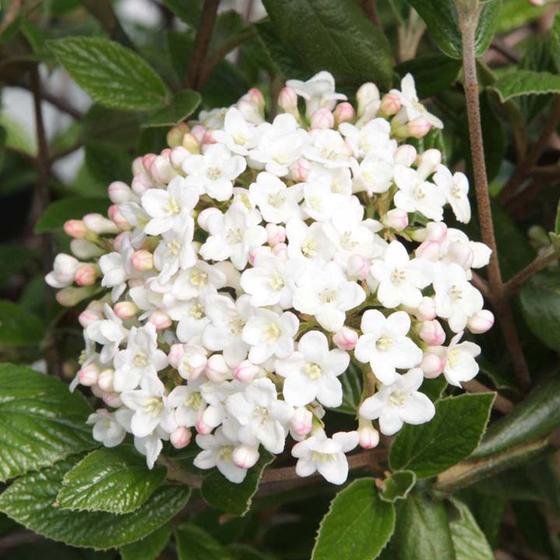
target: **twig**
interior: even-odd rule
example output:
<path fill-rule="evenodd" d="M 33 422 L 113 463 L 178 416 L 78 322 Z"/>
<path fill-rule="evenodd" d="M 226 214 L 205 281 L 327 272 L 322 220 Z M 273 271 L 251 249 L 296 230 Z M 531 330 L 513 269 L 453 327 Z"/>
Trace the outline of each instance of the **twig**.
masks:
<path fill-rule="evenodd" d="M 475 37 L 480 11 L 478 4 L 474 4 L 474 8 L 463 7 L 459 12 L 459 21 L 461 30 L 463 49 L 464 86 L 465 90 L 470 142 L 475 184 L 476 197 L 482 240 L 493 251 L 488 267 L 488 282 L 492 300 L 511 357 L 518 382 L 522 388 L 527 388 L 530 383 L 529 370 L 521 346 L 511 309 L 504 295 L 492 214 L 485 162 L 479 102 L 479 87 L 476 67 L 475 44 Z"/>
<path fill-rule="evenodd" d="M 560 96 L 555 96 L 550 113 L 545 126 L 540 136 L 524 159 L 518 165 L 516 170 L 499 194 L 499 200 L 506 205 L 513 197 L 518 189 L 537 163 L 542 153 L 548 144 L 551 137 L 555 132 L 560 120 Z"/>
<path fill-rule="evenodd" d="M 78 141 L 64 149 L 56 152 L 51 155 L 49 161 L 51 164 L 56 161 L 69 155 L 79 149 L 83 146 L 83 140 L 78 140 Z"/>
<path fill-rule="evenodd" d="M 194 43 L 194 49 L 185 83 L 186 86 L 194 89 L 200 88 L 200 82 L 210 43 L 217 15 L 219 0 L 205 0 L 202 11 L 200 25 Z"/>
<path fill-rule="evenodd" d="M 514 407 L 514 403 L 508 399 L 496 392 L 496 396 L 493 404 L 493 408 L 504 414 L 508 414 Z M 463 383 L 463 388 L 467 391 L 471 393 L 477 393 L 494 392 L 494 390 L 488 387 L 482 383 L 475 380 Z"/>
<path fill-rule="evenodd" d="M 0 553 L 21 545 L 33 543 L 43 540 L 42 536 L 27 530 L 18 530 L 4 536 L 0 538 Z"/>
<path fill-rule="evenodd" d="M 486 299 L 491 299 L 492 295 L 489 289 L 488 282 L 478 274 L 476 272 L 472 272 L 472 282 L 475 287 L 479 290 Z"/>
<path fill-rule="evenodd" d="M 377 28 L 380 24 L 379 18 L 377 12 L 376 0 L 362 0 L 362 6 L 365 12 L 370 20 Z"/>
<path fill-rule="evenodd" d="M 493 41 L 491 44 L 491 48 L 495 50 L 495 51 L 499 53 L 511 62 L 515 63 L 515 64 L 519 63 L 519 58 L 517 54 L 507 46 L 503 44 L 498 41 Z"/>
<path fill-rule="evenodd" d="M 2 34 L 16 19 L 18 15 L 22 5 L 22 0 L 12 0 L 7 11 L 5 16 L 2 21 L 0 25 L 0 34 Z"/>
<path fill-rule="evenodd" d="M 510 297 L 515 294 L 528 279 L 534 274 L 544 269 L 559 259 L 560 255 L 554 249 L 547 252 L 547 253 L 536 258 L 527 266 L 505 283 L 504 287 L 504 291 L 507 296 Z"/>

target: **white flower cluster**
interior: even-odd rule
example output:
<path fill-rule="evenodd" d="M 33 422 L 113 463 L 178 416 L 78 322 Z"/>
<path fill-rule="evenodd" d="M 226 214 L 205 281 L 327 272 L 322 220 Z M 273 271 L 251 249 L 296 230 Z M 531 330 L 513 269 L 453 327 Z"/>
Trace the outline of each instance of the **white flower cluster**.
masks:
<path fill-rule="evenodd" d="M 461 339 L 465 330 L 478 334 L 490 328 L 494 320 L 471 281 L 471 270 L 488 264 L 489 249 L 443 223 L 444 208 L 447 204 L 461 223 L 470 220 L 467 179 L 463 173 L 451 173 L 441 162 L 441 153 L 433 148 L 420 153 L 405 139 L 422 137 L 442 123 L 419 103 L 411 75 L 405 76 L 400 88 L 381 97 L 375 84 L 365 84 L 358 90 L 356 110 L 335 88 L 333 76 L 322 71 L 307 82 L 290 80 L 278 95 L 281 112 L 270 123 L 264 120 L 264 100 L 259 90 L 251 90 L 234 107 L 201 113 L 198 122 L 180 125 L 168 133 L 170 148 L 135 160 L 132 185 L 114 181 L 109 187 L 109 219 L 93 214 L 65 223 L 73 255 L 59 254 L 46 282 L 59 289 L 58 300 L 68 306 L 102 292 L 80 315 L 86 343 L 74 385 L 86 385 L 107 405 L 89 417 L 95 439 L 107 446 L 118 446 L 129 432 L 151 468 L 167 440 L 176 448 L 188 446 L 194 430 L 199 451 L 193 463 L 202 470 L 216 467 L 230 481 L 241 482 L 264 449 L 273 454 L 283 453 L 289 435 L 297 442 L 291 448 L 298 474 L 305 477 L 317 471 L 335 485 L 346 481 L 348 470 L 346 454 L 358 445 L 370 449 L 379 443 L 379 432 L 392 436 L 404 425 L 428 422 L 436 409 L 419 389 L 424 379 L 442 375 L 455 387 L 477 375 L 479 346 Z M 364 389 L 355 431 L 326 436 L 323 419 L 326 409 L 337 409 L 344 399 L 340 377 L 353 361 L 362 370 Z"/>

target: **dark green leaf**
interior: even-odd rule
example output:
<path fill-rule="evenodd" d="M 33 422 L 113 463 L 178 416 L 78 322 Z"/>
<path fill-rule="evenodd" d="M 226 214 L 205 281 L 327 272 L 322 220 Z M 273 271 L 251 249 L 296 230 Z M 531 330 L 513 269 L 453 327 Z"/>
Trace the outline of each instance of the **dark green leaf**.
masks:
<path fill-rule="evenodd" d="M 258 488 L 264 469 L 274 460 L 274 456 L 262 450 L 260 459 L 254 467 L 249 470 L 244 481 L 239 484 L 233 483 L 224 478 L 219 472 L 215 470 L 205 477 L 202 485 L 201 492 L 205 501 L 212 506 L 223 511 L 237 515 L 245 515 L 251 507 L 252 499 Z"/>
<path fill-rule="evenodd" d="M 397 471 L 384 481 L 384 486 L 380 496 L 383 501 L 391 502 L 392 503 L 398 500 L 406 498 L 416 482 L 416 476 L 414 472 L 410 471 Z"/>
<path fill-rule="evenodd" d="M 449 525 L 455 553 L 456 560 L 493 560 L 494 556 L 484 534 L 481 530 L 468 507 L 463 503 L 453 498 L 452 502 L 456 509 L 458 514 L 457 518 L 451 520 Z"/>
<path fill-rule="evenodd" d="M 518 69 L 515 71 L 501 76 L 490 88 L 497 92 L 502 102 L 504 102 L 515 97 L 530 95 L 538 95 L 554 93 L 560 93 L 560 76 L 547 72 L 540 72 Z"/>
<path fill-rule="evenodd" d="M 434 402 L 441 398 L 445 391 L 447 387 L 447 383 L 445 378 L 442 374 L 436 378 L 432 379 L 425 379 L 421 386 L 420 391 L 425 394 Z"/>
<path fill-rule="evenodd" d="M 144 110 L 157 109 L 166 103 L 169 96 L 169 90 L 159 76 L 144 60 L 131 50 L 115 42 L 99 37 L 70 37 L 62 39 L 48 41 L 48 46 L 73 79 L 97 102 L 108 107 L 129 110 Z"/>
<path fill-rule="evenodd" d="M 64 476 L 61 489 L 57 497 L 60 508 L 81 511 L 102 511 L 112 513 L 129 513 L 139 508 L 165 480 L 165 469 L 158 465 L 151 470 L 147 468 L 145 458 L 133 448 L 126 446 L 120 446 L 116 448 L 105 448 L 93 451 L 68 472 Z"/>
<path fill-rule="evenodd" d="M 120 552 L 122 560 L 156 560 L 169 542 L 171 534 L 171 526 L 167 524 L 161 527 L 140 540 L 124 546 L 120 548 Z"/>
<path fill-rule="evenodd" d="M 94 178 L 102 183 L 107 185 L 114 180 L 121 180 L 127 182 L 132 178 L 132 156 L 129 154 L 117 148 L 111 143 L 99 141 L 93 141 L 86 144 L 85 155 L 85 162 L 88 169 Z"/>
<path fill-rule="evenodd" d="M 68 197 L 51 203 L 39 219 L 35 226 L 36 233 L 43 233 L 55 230 L 61 228 L 67 220 L 74 219 L 81 219 L 85 214 L 92 213 L 98 213 L 105 214 L 110 204 L 109 200 L 105 198 L 91 197 Z"/>
<path fill-rule="evenodd" d="M 375 81 L 382 89 L 390 87 L 392 77 L 391 58 L 389 43 L 380 29 L 375 27 L 364 15 L 357 3 L 352 0 L 263 0 L 274 28 L 284 45 L 293 45 L 299 53 L 299 59 L 305 63 L 305 67 L 310 73 L 325 70 L 332 72 L 341 83 L 361 83 L 367 81 Z"/>
<path fill-rule="evenodd" d="M 397 66 L 396 70 L 402 76 L 411 73 L 414 77 L 417 90 L 420 98 L 430 97 L 449 87 L 457 78 L 461 67 L 461 62 L 455 59 L 451 59 L 443 55 L 428 55 L 418 57 L 405 62 Z"/>
<path fill-rule="evenodd" d="M 470 455 L 477 446 L 485 430 L 494 398 L 494 393 L 466 394 L 457 397 L 449 397 L 436 402 L 436 416 L 428 423 L 417 426 L 407 425 L 399 432 L 391 448 L 390 459 L 391 468 L 395 470 L 405 469 L 414 471 L 419 478 L 426 478 L 436 475 Z"/>
<path fill-rule="evenodd" d="M 106 145 L 113 144 L 121 150 L 131 148 L 135 148 L 139 129 L 139 118 L 137 114 L 129 112 L 112 109 L 98 105 L 93 105 L 84 116 L 82 122 L 82 136 L 84 143 L 102 142 Z"/>
<path fill-rule="evenodd" d="M 0 510 L 19 523 L 30 530 L 53 540 L 60 541 L 73 546 L 94 548 L 100 550 L 118 547 L 137 541 L 151 533 L 166 523 L 184 507 L 190 494 L 190 489 L 184 486 L 166 485 L 159 488 L 143 506 L 132 513 L 118 515 L 101 512 L 79 512 L 64 510 L 56 506 L 56 498 L 61 486 L 64 474 L 75 465 L 78 459 L 71 461 L 62 461 L 50 468 L 18 478 L 0 497 Z"/>
<path fill-rule="evenodd" d="M 188 118 L 196 109 L 200 103 L 201 99 L 200 94 L 191 90 L 183 90 L 174 94 L 174 96 L 170 104 L 149 116 L 143 124 L 144 127 L 151 127 L 172 126 Z"/>
<path fill-rule="evenodd" d="M 13 245 L 3 244 L 0 248 L 0 285 L 4 285 L 10 278 L 28 268 L 36 260 L 37 256 L 36 252 L 22 245 Z"/>
<path fill-rule="evenodd" d="M 230 560 L 231 558 L 222 545 L 216 540 L 199 527 L 191 524 L 183 524 L 175 532 L 175 538 L 177 546 L 178 560 Z"/>
<path fill-rule="evenodd" d="M 360 369 L 355 363 L 351 363 L 348 369 L 339 377 L 343 390 L 343 398 L 341 406 L 335 409 L 338 412 L 351 415 L 356 416 L 360 403 L 362 391 L 362 373 Z"/>
<path fill-rule="evenodd" d="M 393 505 L 380 499 L 373 479 L 365 478 L 355 481 L 337 494 L 331 503 L 329 510 L 321 522 L 312 555 L 312 560 L 331 560 L 343 558 L 351 558 L 355 560 L 374 560 L 386 545 L 393 533 L 395 522 L 395 513 Z"/>
<path fill-rule="evenodd" d="M 401 503 L 397 511 L 397 520 L 393 542 L 397 550 L 397 560 L 456 560 L 446 512 L 443 502 L 433 500 L 423 495 L 411 493 L 405 501 Z"/>
<path fill-rule="evenodd" d="M 40 342 L 42 338 L 44 329 L 41 320 L 34 314 L 24 309 L 20 306 L 8 300 L 0 300 L 0 344 L 9 347 L 27 346 L 34 345 Z"/>
<path fill-rule="evenodd" d="M 228 545 L 227 550 L 230 555 L 232 560 L 266 560 L 271 557 L 269 557 L 262 554 L 258 551 L 253 548 L 243 544 L 233 544 L 229 546 Z"/>
<path fill-rule="evenodd" d="M 78 393 L 70 393 L 67 386 L 58 380 L 25 367 L 2 363 L 0 367 L 0 480 L 4 481 L 18 475 L 50 465 L 70 455 L 92 448 L 97 445 L 91 437 L 91 429 L 85 422 L 91 410 L 84 398 Z"/>
<path fill-rule="evenodd" d="M 200 19 L 202 1 L 198 0 L 163 0 L 163 2 L 167 7 L 170 10 L 185 23 L 192 27 L 197 27 Z"/>

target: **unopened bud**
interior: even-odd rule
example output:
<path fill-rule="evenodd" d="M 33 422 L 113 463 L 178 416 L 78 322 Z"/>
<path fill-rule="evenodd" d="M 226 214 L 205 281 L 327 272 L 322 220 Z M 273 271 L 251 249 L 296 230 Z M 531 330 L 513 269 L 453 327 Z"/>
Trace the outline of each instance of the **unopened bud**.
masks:
<path fill-rule="evenodd" d="M 293 115 L 297 118 L 299 118 L 299 113 L 297 103 L 297 94 L 295 90 L 291 87 L 285 86 L 280 91 L 278 97 L 278 105 L 284 112 L 289 113 Z"/>
<path fill-rule="evenodd" d="M 100 214 L 93 213 L 87 215 L 83 217 L 83 221 L 87 228 L 95 233 L 100 234 L 113 234 L 118 233 L 118 229 L 114 223 Z"/>
<path fill-rule="evenodd" d="M 302 437 L 306 435 L 311 432 L 313 424 L 313 415 L 307 408 L 301 407 L 296 409 L 290 421 L 290 426 L 293 431 L 297 436 Z"/>
<path fill-rule="evenodd" d="M 445 366 L 446 361 L 444 357 L 440 355 L 433 352 L 427 351 L 424 355 L 420 366 L 424 373 L 425 377 L 430 379 L 435 378 L 441 374 Z"/>
<path fill-rule="evenodd" d="M 327 108 L 320 108 L 313 113 L 311 117 L 311 129 L 329 129 L 333 128 L 334 124 L 334 117 L 332 112 Z"/>
<path fill-rule="evenodd" d="M 106 405 L 112 408 L 117 408 L 122 406 L 122 402 L 118 393 L 112 392 L 102 392 L 104 393 L 100 396 Z"/>
<path fill-rule="evenodd" d="M 420 338 L 430 346 L 439 346 L 443 344 L 446 337 L 445 332 L 438 320 L 433 319 L 428 321 L 423 321 L 420 326 L 419 334 Z"/>
<path fill-rule="evenodd" d="M 61 306 L 68 307 L 72 307 L 76 305 L 80 302 L 92 296 L 98 287 L 90 286 L 74 287 L 70 286 L 60 290 L 56 295 L 56 299 Z"/>
<path fill-rule="evenodd" d="M 362 280 L 366 278 L 369 271 L 370 265 L 367 259 L 360 255 L 354 254 L 349 257 L 347 267 L 347 272 L 349 277 L 352 278 Z"/>
<path fill-rule="evenodd" d="M 377 105 L 380 99 L 380 95 L 379 90 L 375 84 L 371 82 L 363 84 L 358 90 L 356 94 L 357 106 L 357 113 L 359 117 L 363 115 L 367 108 L 371 105 Z"/>
<path fill-rule="evenodd" d="M 129 301 L 123 301 L 115 304 L 114 309 L 116 316 L 123 320 L 128 320 L 136 316 L 139 310 L 137 306 L 133 302 Z"/>
<path fill-rule="evenodd" d="M 85 260 L 91 259 L 102 255 L 106 252 L 96 244 L 91 242 L 84 239 L 73 239 L 70 244 L 71 251 L 77 258 Z"/>
<path fill-rule="evenodd" d="M 422 117 L 418 117 L 407 123 L 407 136 L 414 137 L 412 138 L 420 139 L 426 136 L 432 128 L 432 124 L 426 119 Z"/>
<path fill-rule="evenodd" d="M 105 369 L 99 374 L 97 382 L 99 388 L 106 392 L 114 392 L 113 383 L 114 373 L 113 369 Z"/>
<path fill-rule="evenodd" d="M 158 331 L 166 329 L 170 327 L 172 323 L 171 318 L 167 314 L 159 310 L 155 310 L 150 316 L 148 322 L 154 326 Z"/>
<path fill-rule="evenodd" d="M 151 252 L 144 250 L 139 250 L 134 252 L 131 259 L 134 269 L 140 272 L 148 271 L 153 269 L 154 265 L 153 259 L 153 255 Z"/>
<path fill-rule="evenodd" d="M 383 116 L 388 117 L 392 116 L 399 112 L 402 106 L 400 98 L 398 94 L 394 93 L 386 93 L 381 100 L 380 112 Z"/>
<path fill-rule="evenodd" d="M 99 373 L 99 369 L 97 365 L 92 363 L 85 366 L 79 370 L 78 375 L 79 382 L 81 385 L 90 387 L 96 384 L 98 380 Z"/>
<path fill-rule="evenodd" d="M 219 354 L 214 354 L 208 358 L 205 371 L 206 375 L 211 381 L 218 382 L 222 382 L 226 380 L 231 377 L 230 370 L 225 361 L 223 355 Z"/>
<path fill-rule="evenodd" d="M 474 314 L 468 319 L 467 326 L 470 332 L 477 334 L 481 334 L 489 330 L 493 326 L 494 322 L 494 316 L 492 312 L 486 309 L 482 309 Z"/>
<path fill-rule="evenodd" d="M 205 136 L 207 132 L 207 128 L 200 124 L 194 126 L 191 130 L 190 135 L 191 133 L 197 143 L 197 145 L 201 145 L 204 141 Z M 188 149 L 186 145 L 184 147 Z"/>
<path fill-rule="evenodd" d="M 118 205 L 111 205 L 108 210 L 108 216 L 115 224 L 120 230 L 126 230 L 130 229 L 131 225 L 124 217 L 121 213 Z"/>
<path fill-rule="evenodd" d="M 189 132 L 189 126 L 183 122 L 171 128 L 168 132 L 166 137 L 167 143 L 170 148 L 174 148 L 181 145 L 184 135 Z"/>
<path fill-rule="evenodd" d="M 109 185 L 108 190 L 108 194 L 111 201 L 115 204 L 120 204 L 128 202 L 134 198 L 134 194 L 130 188 L 127 184 L 121 181 L 114 181 Z"/>
<path fill-rule="evenodd" d="M 333 113 L 336 126 L 344 122 L 352 122 L 355 118 L 355 111 L 353 107 L 350 103 L 346 102 L 342 102 L 337 105 Z"/>
<path fill-rule="evenodd" d="M 395 163 L 398 163 L 408 167 L 412 166 L 415 161 L 417 157 L 417 152 L 413 145 L 405 144 L 398 147 L 395 154 Z"/>
<path fill-rule="evenodd" d="M 379 433 L 373 426 L 371 422 L 360 417 L 358 433 L 359 441 L 359 445 L 364 449 L 372 449 L 376 447 L 379 443 L 380 438 Z"/>
<path fill-rule="evenodd" d="M 187 428 L 182 426 L 175 429 L 170 435 L 170 441 L 174 448 L 181 449 L 189 445 L 191 441 L 192 437 L 192 432 Z"/>
<path fill-rule="evenodd" d="M 272 247 L 280 243 L 284 243 L 286 239 L 286 232 L 285 227 L 270 223 L 268 223 L 266 227 L 267 236 L 268 244 Z"/>
<path fill-rule="evenodd" d="M 99 270 L 97 266 L 89 263 L 80 266 L 76 271 L 74 279 L 76 284 L 80 286 L 90 286 L 94 285 L 97 279 Z"/>
<path fill-rule="evenodd" d="M 434 299 L 426 296 L 422 298 L 422 299 L 417 309 L 417 315 L 420 320 L 427 321 L 435 319 L 436 315 L 436 310 L 435 303 Z"/>
<path fill-rule="evenodd" d="M 433 174 L 441 163 L 442 159 L 442 155 L 440 151 L 436 149 L 428 149 L 419 157 L 420 161 L 417 170 L 418 175 L 425 178 Z"/>
<path fill-rule="evenodd" d="M 257 88 L 251 88 L 246 94 L 249 100 L 250 100 L 257 106 L 262 110 L 265 105 L 265 100 L 263 95 L 261 91 Z"/>
<path fill-rule="evenodd" d="M 358 339 L 358 335 L 356 331 L 347 327 L 343 327 L 333 335 L 333 342 L 338 348 L 342 350 L 349 351 L 354 349 L 357 343 Z"/>
<path fill-rule="evenodd" d="M 295 163 L 290 166 L 290 170 L 291 176 L 293 180 L 299 182 L 303 182 L 307 180 L 311 166 L 309 161 L 304 158 L 299 158 Z"/>
<path fill-rule="evenodd" d="M 408 213 L 401 209 L 396 208 L 391 210 L 390 210 L 383 216 L 382 221 L 384 226 L 395 230 L 399 232 L 403 230 L 407 227 L 409 222 L 408 217 Z"/>
<path fill-rule="evenodd" d="M 239 365 L 237 365 L 233 371 L 233 377 L 239 381 L 243 383 L 249 383 L 255 379 L 259 375 L 260 371 L 260 367 L 247 360 L 243 360 Z"/>
<path fill-rule="evenodd" d="M 276 256 L 281 258 L 285 258 L 287 255 L 287 244 L 285 243 L 278 243 L 272 247 L 272 253 Z"/>
<path fill-rule="evenodd" d="M 155 181 L 161 184 L 166 184 L 170 182 L 177 174 L 168 157 L 161 156 L 157 156 L 153 162 L 150 169 L 151 174 Z"/>
<path fill-rule="evenodd" d="M 82 220 L 77 220 L 73 219 L 65 222 L 63 227 L 65 234 L 75 239 L 81 239 L 85 237 L 88 233 L 88 229 L 85 224 Z"/>
<path fill-rule="evenodd" d="M 232 455 L 232 460 L 235 465 L 239 467 L 244 469 L 248 469 L 254 466 L 257 462 L 259 458 L 259 453 L 257 448 L 244 445 L 240 445 L 235 448 Z"/>

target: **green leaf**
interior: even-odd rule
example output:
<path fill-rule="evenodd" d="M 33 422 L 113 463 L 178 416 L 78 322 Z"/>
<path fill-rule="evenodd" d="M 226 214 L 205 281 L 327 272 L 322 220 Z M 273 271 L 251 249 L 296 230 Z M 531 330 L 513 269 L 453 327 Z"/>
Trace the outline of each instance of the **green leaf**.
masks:
<path fill-rule="evenodd" d="M 481 393 L 479 394 L 464 394 L 460 396 L 446 398 L 436 402 L 436 415 L 429 423 L 417 426 L 407 425 L 397 434 L 390 453 L 390 465 L 393 470 L 413 470 L 419 478 L 426 478 L 436 475 L 470 455 L 480 441 L 486 427 L 494 398 L 494 393 Z"/>
<path fill-rule="evenodd" d="M 249 470 L 243 482 L 239 484 L 233 483 L 224 478 L 216 469 L 204 478 L 201 489 L 202 496 L 208 504 L 222 511 L 242 516 L 246 514 L 250 509 L 253 497 L 257 491 L 264 469 L 274 460 L 274 456 L 262 450 L 260 459 L 254 467 Z"/>
<path fill-rule="evenodd" d="M 160 77 L 143 59 L 131 50 L 117 43 L 101 37 L 70 37 L 48 41 L 47 45 L 74 80 L 98 103 L 111 108 L 130 110 L 154 110 L 166 104 L 169 94 L 169 90 Z"/>
<path fill-rule="evenodd" d="M 174 96 L 170 104 L 149 116 L 142 126 L 147 127 L 164 127 L 172 126 L 188 118 L 197 108 L 201 102 L 201 98 L 200 94 L 192 90 L 183 90 L 174 94 Z"/>
<path fill-rule="evenodd" d="M 376 558 L 386 545 L 392 535 L 395 524 L 395 511 L 393 505 L 380 499 L 374 480 L 369 478 L 363 478 L 353 482 L 337 494 L 331 503 L 329 510 L 322 520 L 320 525 L 312 555 L 312 560 L 331 560 L 339 558 L 351 558 L 355 560 L 372 560 Z"/>
<path fill-rule="evenodd" d="M 167 7 L 170 10 L 181 20 L 192 27 L 198 26 L 201 13 L 201 0 L 189 0 L 185 2 L 184 0 L 163 0 L 163 2 Z"/>
<path fill-rule="evenodd" d="M 409 4 L 416 10 L 425 22 L 431 35 L 441 50 L 449 57 L 458 59 L 462 58 L 462 47 L 461 34 L 459 29 L 457 9 L 453 0 L 408 0 Z M 481 55 L 488 48 L 493 36 L 498 22 L 501 3 L 500 0 L 487 0 L 484 4 L 476 34 L 476 55 Z"/>
<path fill-rule="evenodd" d="M 557 269 L 548 271 L 542 271 L 532 276 L 522 287 L 519 294 L 522 313 L 527 324 L 533 333 L 538 338 L 547 346 L 556 351 L 560 351 L 560 274 Z"/>
<path fill-rule="evenodd" d="M 235 543 L 228 546 L 227 550 L 233 560 L 266 560 L 271 558 L 262 554 L 258 551 L 251 547 L 244 544 L 239 544 Z"/>
<path fill-rule="evenodd" d="M 447 387 L 447 383 L 445 377 L 441 375 L 437 377 L 432 379 L 425 379 L 422 384 L 419 390 L 426 395 L 434 402 L 440 399 L 444 393 Z"/>
<path fill-rule="evenodd" d="M 555 17 L 554 22 L 550 31 L 550 53 L 553 59 L 557 71 L 560 71 L 560 14 L 556 13 Z"/>
<path fill-rule="evenodd" d="M 476 459 L 499 453 L 529 441 L 539 439 L 546 436 L 560 425 L 560 377 L 556 374 L 543 382 L 531 391 L 529 395 L 506 416 L 492 424 L 482 442 L 473 454 L 471 458 Z"/>
<path fill-rule="evenodd" d="M 528 95 L 538 95 L 554 93 L 560 93 L 560 76 L 547 72 L 539 72 L 528 70 L 518 69 L 513 72 L 501 76 L 490 88 L 496 91 L 502 103 L 516 97 Z"/>
<path fill-rule="evenodd" d="M 355 363 L 351 363 L 348 369 L 338 378 L 342 384 L 343 394 L 342 405 L 333 410 L 356 417 L 362 394 L 362 373 L 360 369 Z"/>
<path fill-rule="evenodd" d="M 175 538 L 177 546 L 178 560 L 230 560 L 230 556 L 221 544 L 202 529 L 192 524 L 183 524 L 175 532 Z"/>
<path fill-rule="evenodd" d="M 43 233 L 55 230 L 61 228 L 68 219 L 81 219 L 85 214 L 92 213 L 98 213 L 105 214 L 110 204 L 109 200 L 105 198 L 93 197 L 67 197 L 54 202 L 49 205 L 39 219 L 35 226 L 36 233 Z"/>
<path fill-rule="evenodd" d="M 458 512 L 458 518 L 451 520 L 449 525 L 454 548 L 456 560 L 493 560 L 494 556 L 485 536 L 468 507 L 457 499 L 453 499 L 452 502 Z"/>
<path fill-rule="evenodd" d="M 461 66 L 461 62 L 455 59 L 451 59 L 443 55 L 429 55 L 425 56 L 420 56 L 405 62 L 397 66 L 396 71 L 402 76 L 411 73 L 414 77 L 417 90 L 420 98 L 430 97 L 446 89 L 457 79 Z"/>
<path fill-rule="evenodd" d="M 128 153 L 116 148 L 114 144 L 103 141 L 92 141 L 86 144 L 85 151 L 85 163 L 93 178 L 106 185 L 110 184 L 114 180 L 121 180 L 127 182 L 132 178 L 132 156 Z"/>
<path fill-rule="evenodd" d="M 384 481 L 384 486 L 380 496 L 381 500 L 393 503 L 398 500 L 405 499 L 416 483 L 416 476 L 414 472 L 410 471 L 397 471 Z"/>
<path fill-rule="evenodd" d="M 44 329 L 41 320 L 34 314 L 24 309 L 19 305 L 7 300 L 0 300 L 0 344 L 9 347 L 13 347 L 28 346 L 37 344 L 41 341 Z"/>
<path fill-rule="evenodd" d="M 0 367 L 0 480 L 5 481 L 11 478 L 52 464 L 68 456 L 98 446 L 91 436 L 91 429 L 85 423 L 91 409 L 83 397 L 78 393 L 70 393 L 67 386 L 55 378 L 44 375 L 26 367 L 3 363 Z"/>
<path fill-rule="evenodd" d="M 86 144 L 97 141 L 106 144 L 112 144 L 123 150 L 136 147 L 136 142 L 139 131 L 139 114 L 107 108 L 100 105 L 93 105 L 84 116 L 82 120 L 82 138 Z"/>
<path fill-rule="evenodd" d="M 102 511 L 110 513 L 129 513 L 139 508 L 165 480 L 165 469 L 160 465 L 148 470 L 144 457 L 131 447 L 120 446 L 116 448 L 105 448 L 94 451 L 88 455 L 73 468 L 65 474 L 57 500 L 61 508 L 79 511 Z"/>
<path fill-rule="evenodd" d="M 28 474 L 14 482 L 0 497 L 0 510 L 25 527 L 42 536 L 74 546 L 101 549 L 120 547 L 143 538 L 165 524 L 185 506 L 190 494 L 190 489 L 184 486 L 166 485 L 159 488 L 142 507 L 131 513 L 118 515 L 101 512 L 79 512 L 65 510 L 57 507 L 56 498 L 61 486 L 64 474 L 75 465 L 79 458 L 75 458 L 71 461 L 62 461 L 49 468 L 36 473 Z"/>
<path fill-rule="evenodd" d="M 292 46 L 297 50 L 298 56 L 310 73 L 325 70 L 332 72 L 340 83 L 362 83 L 366 81 L 374 81 L 383 89 L 390 87 L 392 75 L 390 46 L 382 31 L 371 23 L 353 0 L 263 0 L 273 27 L 284 45 Z"/>
<path fill-rule="evenodd" d="M 393 542 L 397 545 L 397 560 L 456 560 L 446 512 L 443 502 L 433 500 L 424 495 L 416 494 L 411 494 L 400 506 L 397 511 L 397 520 Z"/>
<path fill-rule="evenodd" d="M 37 253 L 33 250 L 21 245 L 4 244 L 0 246 L 0 285 L 4 285 L 11 277 L 27 269 L 37 258 Z"/>
<path fill-rule="evenodd" d="M 131 543 L 120 548 L 120 553 L 122 560 L 156 560 L 168 544 L 172 532 L 170 525 L 166 524 L 138 541 Z"/>

